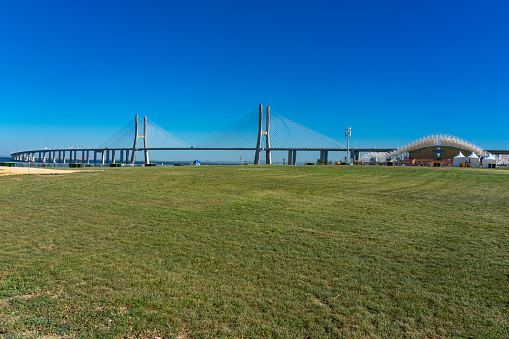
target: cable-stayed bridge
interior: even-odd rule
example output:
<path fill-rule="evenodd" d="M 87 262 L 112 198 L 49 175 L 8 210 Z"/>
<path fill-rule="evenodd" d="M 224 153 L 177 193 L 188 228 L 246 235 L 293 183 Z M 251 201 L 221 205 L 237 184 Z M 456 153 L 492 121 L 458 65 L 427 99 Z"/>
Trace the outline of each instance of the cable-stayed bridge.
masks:
<path fill-rule="evenodd" d="M 149 163 L 149 151 L 207 150 L 235 151 L 240 150 L 255 151 L 254 164 L 261 164 L 261 152 L 265 153 L 265 163 L 272 164 L 271 151 L 288 151 L 288 164 L 296 164 L 297 151 L 319 151 L 321 160 L 328 162 L 328 151 L 348 151 L 345 145 L 335 140 L 288 119 L 281 115 L 271 112 L 268 105 L 264 116 L 262 104 L 257 111 L 253 111 L 224 129 L 195 145 L 191 145 L 179 138 L 145 117 L 142 124 L 137 116 L 111 137 L 99 146 L 94 148 L 36 149 L 11 153 L 11 159 L 19 161 L 58 162 L 75 162 L 79 159 L 87 163 L 99 163 L 106 164 L 118 161 L 135 164 L 137 152 L 143 152 L 145 165 Z M 358 158 L 359 150 L 351 150 L 351 157 Z"/>
<path fill-rule="evenodd" d="M 369 157 L 389 159 L 413 149 L 434 144 L 441 145 L 449 145 L 481 154 L 509 154 L 509 150 L 484 150 L 461 139 L 448 135 L 435 135 L 417 140 L 397 150 L 392 149 L 366 148 L 350 148 L 335 140 L 277 114 L 271 113 L 268 105 L 264 116 L 263 106 L 259 104 L 258 114 L 254 111 L 200 143 L 192 145 L 180 139 L 145 117 L 140 125 L 138 115 L 125 126 L 98 147 L 88 148 L 33 149 L 11 153 L 11 158 L 16 161 L 28 161 L 65 163 L 67 159 L 71 163 L 76 163 L 79 159 L 83 162 L 92 163 L 110 164 L 119 161 L 126 164 L 135 164 L 137 152 L 144 152 L 144 164 L 149 164 L 149 151 L 177 151 L 181 150 L 220 151 L 255 151 L 254 164 L 260 164 L 262 153 L 265 153 L 265 164 L 272 164 L 272 151 L 288 151 L 287 164 L 296 165 L 297 152 L 306 151 L 319 151 L 323 163 L 328 163 L 328 153 L 332 151 L 347 151 L 348 163 L 352 160 L 359 160 L 359 154 L 364 151 Z"/>

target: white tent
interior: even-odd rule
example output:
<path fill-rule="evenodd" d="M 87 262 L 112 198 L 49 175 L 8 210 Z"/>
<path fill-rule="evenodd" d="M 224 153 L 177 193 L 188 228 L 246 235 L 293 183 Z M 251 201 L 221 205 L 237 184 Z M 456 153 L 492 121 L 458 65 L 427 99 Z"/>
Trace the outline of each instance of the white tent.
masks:
<path fill-rule="evenodd" d="M 495 168 L 497 165 L 497 161 L 495 157 L 490 153 L 489 156 L 484 158 L 482 162 L 482 167 L 487 168 Z"/>
<path fill-rule="evenodd" d="M 480 158 L 473 152 L 468 156 L 468 160 L 466 160 L 470 163 L 470 167 L 480 167 Z"/>
<path fill-rule="evenodd" d="M 465 162 L 467 158 L 465 157 L 467 156 L 463 155 L 461 151 L 460 151 L 458 155 L 453 158 L 453 166 L 456 167 L 460 167 L 460 164 Z"/>

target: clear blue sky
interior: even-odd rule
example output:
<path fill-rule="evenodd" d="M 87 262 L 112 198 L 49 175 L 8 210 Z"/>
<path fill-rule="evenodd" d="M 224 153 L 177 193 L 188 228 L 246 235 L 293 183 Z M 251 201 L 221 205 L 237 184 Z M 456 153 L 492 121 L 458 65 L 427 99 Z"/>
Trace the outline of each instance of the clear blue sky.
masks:
<path fill-rule="evenodd" d="M 270 105 L 273 111 L 344 143 L 344 127 L 352 126 L 352 144 L 372 147 L 377 140 L 384 147 L 395 147 L 431 133 L 449 133 L 473 142 L 484 148 L 506 148 L 509 135 L 509 1 L 504 1 L 145 1 L 1 1 L 0 9 L 0 155 L 28 147 L 101 144 L 137 114 L 146 115 L 154 122 L 191 144 L 204 139 L 256 108 L 259 103 Z"/>

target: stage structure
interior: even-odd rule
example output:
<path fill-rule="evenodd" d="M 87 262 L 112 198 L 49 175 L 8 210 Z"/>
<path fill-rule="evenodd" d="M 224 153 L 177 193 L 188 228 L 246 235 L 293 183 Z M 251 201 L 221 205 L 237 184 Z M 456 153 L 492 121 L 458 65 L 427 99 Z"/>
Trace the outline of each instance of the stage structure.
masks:
<path fill-rule="evenodd" d="M 475 153 L 482 157 L 487 157 L 490 152 L 483 149 L 461 138 L 447 134 L 435 134 L 423 137 L 417 140 L 413 141 L 402 147 L 389 152 L 371 152 L 365 153 L 362 157 L 363 160 L 368 161 L 371 159 L 379 159 L 376 161 L 384 161 L 394 159 L 396 159 L 416 150 L 423 149 L 427 147 L 431 147 L 436 146 L 440 148 L 440 146 L 449 147 L 460 150 L 466 150 Z M 445 150 L 434 150 L 434 152 L 440 152 Z"/>

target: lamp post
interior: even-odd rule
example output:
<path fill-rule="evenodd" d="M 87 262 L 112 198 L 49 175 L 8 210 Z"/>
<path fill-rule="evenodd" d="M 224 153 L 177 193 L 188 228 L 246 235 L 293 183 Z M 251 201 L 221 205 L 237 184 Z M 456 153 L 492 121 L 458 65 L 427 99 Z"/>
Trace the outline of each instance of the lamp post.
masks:
<path fill-rule="evenodd" d="M 351 127 L 347 127 L 349 128 L 345 128 L 345 136 L 347 139 L 347 164 L 351 164 L 350 163 L 351 158 L 350 160 L 349 144 L 349 140 L 351 136 Z"/>

